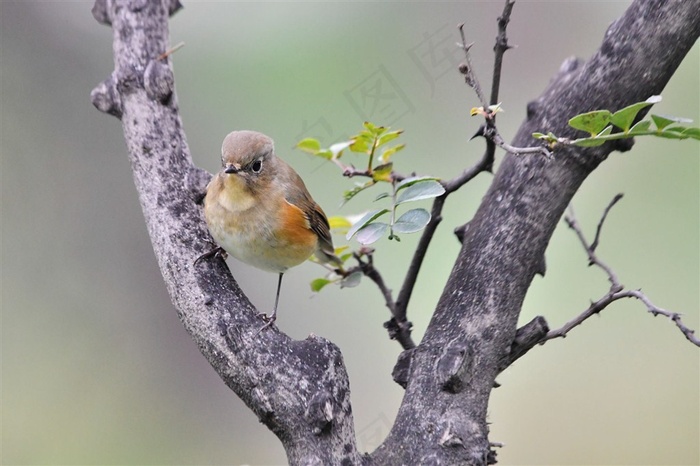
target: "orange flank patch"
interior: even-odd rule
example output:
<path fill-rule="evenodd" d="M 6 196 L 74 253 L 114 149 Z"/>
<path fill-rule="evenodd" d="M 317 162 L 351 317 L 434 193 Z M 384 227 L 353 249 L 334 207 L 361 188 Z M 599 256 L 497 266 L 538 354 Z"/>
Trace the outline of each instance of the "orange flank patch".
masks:
<path fill-rule="evenodd" d="M 317 235 L 310 228 L 309 222 L 303 211 L 298 207 L 283 199 L 281 207 L 279 211 L 280 217 L 280 227 L 277 235 L 295 246 L 303 248 L 308 248 L 312 251 L 316 247 L 317 241 Z"/>

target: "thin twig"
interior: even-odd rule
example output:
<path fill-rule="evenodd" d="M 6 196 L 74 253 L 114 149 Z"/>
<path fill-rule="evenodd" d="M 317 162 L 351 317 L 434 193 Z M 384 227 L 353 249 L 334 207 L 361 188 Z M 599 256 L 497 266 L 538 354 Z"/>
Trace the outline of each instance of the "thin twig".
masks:
<path fill-rule="evenodd" d="M 396 301 L 396 315 L 398 319 L 406 320 L 407 308 L 424 259 L 435 232 L 442 219 L 441 213 L 448 195 L 456 191 L 482 172 L 490 172 L 493 166 L 496 145 L 492 140 L 486 139 L 487 147 L 479 162 L 465 170 L 451 180 L 442 183 L 446 193 L 434 200 L 431 210 L 431 220 L 423 231 L 413 256 Z M 511 47 L 507 45 L 506 30 L 513 4 L 512 0 L 506 0 L 506 4 L 503 14 L 498 18 L 499 31 L 494 50 L 495 55 L 491 98 L 491 102 L 495 104 L 498 99 L 503 54 Z M 459 29 L 462 42 L 461 47 L 465 50 L 466 65 L 460 66 L 460 70 L 465 76 L 465 82 L 474 89 L 485 108 L 487 108 L 478 80 L 474 74 L 468 50 L 471 45 L 467 45 L 464 33 L 464 24 L 459 24 Z"/>
<path fill-rule="evenodd" d="M 569 214 L 566 215 L 564 219 L 568 226 L 576 233 L 588 256 L 589 261 L 589 265 L 595 265 L 602 269 L 606 273 L 611 284 L 610 292 L 613 293 L 620 291 L 624 288 L 616 274 L 609 266 L 600 260 L 588 244 L 582 231 L 576 219 L 572 204 L 569 207 Z M 610 208 L 608 208 L 599 223 L 599 227 L 601 226 Z"/>
<path fill-rule="evenodd" d="M 498 18 L 498 33 L 494 47 L 494 53 L 495 55 L 490 104 L 494 105 L 498 103 L 498 99 L 501 77 L 502 61 L 504 53 L 513 46 L 509 45 L 506 34 L 507 26 L 510 20 L 510 16 L 514 5 L 514 0 L 506 0 L 503 12 Z"/>
<path fill-rule="evenodd" d="M 564 338 L 574 328 L 580 325 L 592 316 L 600 312 L 612 303 L 618 300 L 628 298 L 634 298 L 643 302 L 653 316 L 662 315 L 672 320 L 679 329 L 690 342 L 700 347 L 700 339 L 695 336 L 695 332 L 684 324 L 681 319 L 681 314 L 669 311 L 654 305 L 650 299 L 640 290 L 625 290 L 614 271 L 598 258 L 592 245 L 588 244 L 577 222 L 571 206 L 565 220 L 569 227 L 574 230 L 587 253 L 590 265 L 595 265 L 605 271 L 611 284 L 610 290 L 602 297 L 593 303 L 580 314 L 569 321 L 560 328 L 549 331 L 540 343 L 556 338 Z M 596 239 L 598 239 L 605 219 L 611 208 L 623 196 L 619 193 L 610 203 L 605 210 L 598 224 Z"/>
<path fill-rule="evenodd" d="M 488 106 L 487 102 L 481 88 L 479 81 L 474 72 L 470 57 L 469 50 L 474 43 L 466 44 L 466 41 L 464 31 L 464 23 L 460 23 L 458 27 L 462 41 L 459 46 L 464 50 L 466 62 L 460 66 L 460 72 L 464 75 L 466 84 L 473 88 L 477 96 L 485 111 L 487 110 Z"/>
<path fill-rule="evenodd" d="M 598 224 L 594 240 L 591 244 L 589 249 L 594 253 L 599 243 L 600 236 L 603 224 L 609 212 L 612 208 L 618 201 L 622 199 L 624 193 L 618 193 L 612 200 L 606 208 Z"/>

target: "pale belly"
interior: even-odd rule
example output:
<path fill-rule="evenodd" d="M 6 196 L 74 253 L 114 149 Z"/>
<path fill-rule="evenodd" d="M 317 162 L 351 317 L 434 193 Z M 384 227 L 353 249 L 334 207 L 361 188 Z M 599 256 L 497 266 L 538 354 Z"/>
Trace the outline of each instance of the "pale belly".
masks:
<path fill-rule="evenodd" d="M 291 244 L 280 235 L 269 222 L 246 222 L 245 218 L 249 215 L 239 215 L 235 221 L 230 214 L 226 216 L 216 215 L 217 220 L 227 216 L 228 221 L 212 221 L 212 215 L 208 215 L 208 221 L 209 229 L 216 242 L 229 254 L 240 261 L 264 270 L 281 274 L 290 268 L 300 264 L 309 258 L 314 252 L 316 246 Z"/>

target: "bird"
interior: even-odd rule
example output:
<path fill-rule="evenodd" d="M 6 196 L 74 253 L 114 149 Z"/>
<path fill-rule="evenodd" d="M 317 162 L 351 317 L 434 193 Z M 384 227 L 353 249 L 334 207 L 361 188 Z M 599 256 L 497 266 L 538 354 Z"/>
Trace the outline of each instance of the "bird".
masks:
<path fill-rule="evenodd" d="M 260 269 L 279 274 L 274 307 L 270 315 L 259 313 L 265 323 L 258 333 L 273 324 L 276 320 L 283 274 L 315 255 L 319 262 L 342 268 L 341 261 L 335 254 L 328 220 L 322 208 L 315 202 L 298 173 L 275 153 L 274 143 L 271 138 L 259 132 L 247 130 L 229 132 L 223 142 L 221 152 L 222 167 L 207 185 L 204 201 L 204 215 L 210 234 L 219 247 L 207 254 L 222 250 L 240 261 Z"/>

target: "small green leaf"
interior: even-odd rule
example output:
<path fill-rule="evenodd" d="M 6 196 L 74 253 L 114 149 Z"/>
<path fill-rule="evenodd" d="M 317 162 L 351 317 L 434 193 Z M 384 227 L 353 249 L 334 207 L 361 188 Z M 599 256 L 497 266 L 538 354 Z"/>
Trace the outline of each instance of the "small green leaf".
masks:
<path fill-rule="evenodd" d="M 613 126 L 611 125 L 605 128 L 596 135 L 595 138 L 602 138 L 611 134 L 613 129 Z"/>
<path fill-rule="evenodd" d="M 609 124 L 612 113 L 607 110 L 599 110 L 578 115 L 570 119 L 568 123 L 571 127 L 590 133 L 592 137 L 596 135 L 601 131 Z"/>
<path fill-rule="evenodd" d="M 384 128 L 380 126 L 380 127 L 375 126 L 374 124 L 366 120 L 363 124 L 364 128 L 366 129 L 373 134 L 377 134 L 378 130 L 380 132 L 385 129 Z"/>
<path fill-rule="evenodd" d="M 683 131 L 683 135 L 688 137 L 700 140 L 700 128 L 692 127 L 691 128 L 687 128 Z"/>
<path fill-rule="evenodd" d="M 651 124 L 651 120 L 642 120 L 637 123 L 629 130 L 629 134 L 632 135 L 643 133 L 648 131 Z"/>
<path fill-rule="evenodd" d="M 380 194 L 374 200 L 375 202 L 388 197 L 390 196 L 389 193 L 385 192 Z"/>
<path fill-rule="evenodd" d="M 373 210 L 368 212 L 359 220 L 351 227 L 346 236 L 346 239 L 349 240 L 360 230 L 376 219 L 390 211 L 386 208 L 384 209 Z"/>
<path fill-rule="evenodd" d="M 403 130 L 398 130 L 396 131 L 388 132 L 381 135 L 378 140 L 376 146 L 379 147 L 399 137 L 403 132 Z"/>
<path fill-rule="evenodd" d="M 393 231 L 400 233 L 413 233 L 424 229 L 430 220 L 431 216 L 427 210 L 419 208 L 410 210 L 401 215 L 392 227 Z"/>
<path fill-rule="evenodd" d="M 360 284 L 362 276 L 362 272 L 357 271 L 343 278 L 340 282 L 340 288 L 349 288 L 358 286 Z"/>
<path fill-rule="evenodd" d="M 440 179 L 436 177 L 424 176 L 416 176 L 407 178 L 396 184 L 396 192 L 397 192 L 412 185 L 423 181 L 432 180 L 438 181 Z"/>
<path fill-rule="evenodd" d="M 545 139 L 548 137 L 544 134 L 539 132 L 534 132 L 533 134 L 532 132 L 532 137 L 536 139 Z"/>
<path fill-rule="evenodd" d="M 299 142 L 295 147 L 299 149 L 310 154 L 315 155 L 321 150 L 321 146 L 319 141 L 313 138 L 305 138 Z"/>
<path fill-rule="evenodd" d="M 357 186 L 351 190 L 345 191 L 343 194 L 344 202 L 347 202 L 364 190 L 374 185 L 376 183 L 372 180 L 371 180 L 363 184 Z"/>
<path fill-rule="evenodd" d="M 332 160 L 334 156 L 332 152 L 328 149 L 323 149 L 314 154 L 314 155 L 318 157 L 321 157 L 327 160 Z"/>
<path fill-rule="evenodd" d="M 611 115 L 610 122 L 617 127 L 623 130 L 623 132 L 628 132 L 634 120 L 639 112 L 643 109 L 662 100 L 660 96 L 653 96 L 643 102 L 639 102 L 631 105 L 619 110 Z"/>
<path fill-rule="evenodd" d="M 350 221 L 346 217 L 340 216 L 332 216 L 328 218 L 329 225 L 331 230 L 338 230 L 349 229 L 352 225 Z"/>
<path fill-rule="evenodd" d="M 683 124 L 687 124 L 692 123 L 692 119 L 662 115 L 656 115 L 652 114 L 651 117 L 654 123 L 658 130 L 662 130 L 668 126 L 675 123 Z"/>
<path fill-rule="evenodd" d="M 369 153 L 371 147 L 373 143 L 373 138 L 369 139 L 365 134 L 361 133 L 353 138 L 353 143 L 348 147 L 352 152 L 361 153 Z"/>
<path fill-rule="evenodd" d="M 331 283 L 332 283 L 331 280 L 325 279 L 327 278 L 319 278 L 314 280 L 310 283 L 311 289 L 314 292 L 320 292 L 322 288 Z"/>
<path fill-rule="evenodd" d="M 399 144 L 399 145 L 389 148 L 383 151 L 379 159 L 379 163 L 384 163 L 388 162 L 390 157 L 397 152 L 405 148 L 405 144 Z"/>
<path fill-rule="evenodd" d="M 408 202 L 432 198 L 437 197 L 445 193 L 445 189 L 438 181 L 432 180 L 424 180 L 412 184 L 402 192 L 397 201 L 396 205 Z"/>
<path fill-rule="evenodd" d="M 391 162 L 375 167 L 372 172 L 372 179 L 375 181 L 383 181 L 390 182 L 392 177 L 393 162 L 392 164 Z"/>
<path fill-rule="evenodd" d="M 594 138 L 580 138 L 582 139 L 577 139 L 572 141 L 571 143 L 577 146 L 584 147 L 593 147 L 602 145 L 607 141 L 603 140 Z"/>
<path fill-rule="evenodd" d="M 368 245 L 373 243 L 380 239 L 385 233 L 389 226 L 388 224 L 381 222 L 377 222 L 366 225 L 358 233 L 357 231 L 356 240 L 364 245 Z"/>

